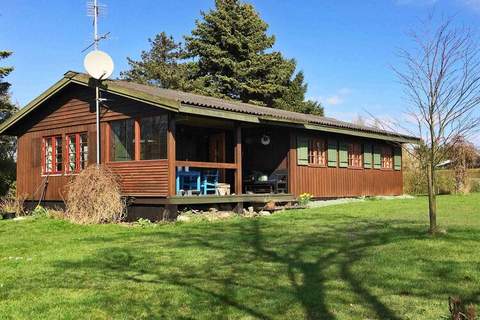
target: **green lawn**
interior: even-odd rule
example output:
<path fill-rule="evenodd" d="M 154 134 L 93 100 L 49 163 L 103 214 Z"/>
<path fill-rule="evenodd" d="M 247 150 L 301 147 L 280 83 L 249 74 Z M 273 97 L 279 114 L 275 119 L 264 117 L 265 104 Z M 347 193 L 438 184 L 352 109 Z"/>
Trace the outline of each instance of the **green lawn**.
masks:
<path fill-rule="evenodd" d="M 448 230 L 447 234 L 433 238 L 427 235 L 427 199 L 368 201 L 307 210 L 279 213 L 268 217 L 211 222 L 180 223 L 144 228 L 113 225 L 81 226 L 45 218 L 0 222 L 0 319 L 155 319 L 160 318 L 199 319 L 441 319 L 448 314 L 447 300 L 449 295 L 457 295 L 470 302 L 480 305 L 480 194 L 465 196 L 439 196 L 439 224 Z"/>

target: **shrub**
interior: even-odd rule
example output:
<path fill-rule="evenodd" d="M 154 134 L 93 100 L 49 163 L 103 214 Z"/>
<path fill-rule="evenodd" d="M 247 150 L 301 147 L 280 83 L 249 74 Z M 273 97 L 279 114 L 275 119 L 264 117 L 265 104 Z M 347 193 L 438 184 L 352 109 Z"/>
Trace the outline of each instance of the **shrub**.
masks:
<path fill-rule="evenodd" d="M 32 209 L 31 215 L 34 217 L 47 217 L 48 215 L 48 210 L 42 206 L 41 205 L 37 205 L 34 209 L 33 211 Z"/>
<path fill-rule="evenodd" d="M 471 179 L 470 182 L 470 192 L 480 192 L 480 179 Z"/>
<path fill-rule="evenodd" d="M 155 224 L 151 222 L 151 220 L 144 218 L 139 218 L 136 222 L 135 224 L 140 227 L 144 228 L 147 227 L 154 226 Z"/>
<path fill-rule="evenodd" d="M 120 222 L 125 216 L 125 204 L 121 196 L 119 184 L 115 175 L 107 168 L 103 166 L 91 166 L 79 173 L 66 187 L 67 195 L 65 202 L 66 206 L 65 217 L 73 222 L 83 224 L 101 223 Z"/>
<path fill-rule="evenodd" d="M 0 212 L 5 213 L 15 213 L 16 216 L 21 216 L 25 215 L 24 206 L 24 201 L 25 201 L 24 197 L 14 197 L 10 195 L 0 200 Z"/>

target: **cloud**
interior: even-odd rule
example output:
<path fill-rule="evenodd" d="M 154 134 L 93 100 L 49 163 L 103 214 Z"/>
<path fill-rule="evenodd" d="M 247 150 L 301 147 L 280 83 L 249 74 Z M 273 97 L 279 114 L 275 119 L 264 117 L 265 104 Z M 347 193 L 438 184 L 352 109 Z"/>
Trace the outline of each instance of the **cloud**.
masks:
<path fill-rule="evenodd" d="M 346 97 L 351 94 L 351 89 L 347 88 L 341 88 L 334 93 L 336 94 L 329 95 L 325 97 L 326 96 L 321 96 L 314 98 L 309 98 L 312 100 L 317 100 L 324 104 L 332 106 L 338 105 L 342 104 L 345 100 Z"/>

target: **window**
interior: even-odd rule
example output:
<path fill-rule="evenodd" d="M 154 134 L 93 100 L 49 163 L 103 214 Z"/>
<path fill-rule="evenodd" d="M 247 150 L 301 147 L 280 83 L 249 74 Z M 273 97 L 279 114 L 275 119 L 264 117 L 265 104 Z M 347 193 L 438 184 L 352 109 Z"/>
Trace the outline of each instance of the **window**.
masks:
<path fill-rule="evenodd" d="M 70 134 L 66 136 L 67 148 L 67 157 L 68 161 L 66 169 L 67 172 L 72 173 L 78 172 L 86 168 L 88 161 L 88 137 L 87 133 L 78 133 L 74 134 Z"/>
<path fill-rule="evenodd" d="M 361 144 L 357 143 L 352 143 L 348 145 L 348 165 L 349 167 L 360 168 L 362 167 L 362 153 Z"/>
<path fill-rule="evenodd" d="M 168 118 L 165 114 L 164 116 L 157 116 L 145 118 L 142 118 L 139 120 L 140 124 L 140 160 L 165 159 L 166 157 L 166 141 Z"/>
<path fill-rule="evenodd" d="M 125 161 L 134 160 L 134 119 L 128 119 L 126 120 L 115 121 L 111 123 L 112 142 L 111 140 L 111 161 Z"/>
<path fill-rule="evenodd" d="M 43 174 L 57 174 L 62 173 L 62 158 L 62 136 L 52 136 L 50 137 L 45 137 L 43 140 L 42 156 L 43 160 Z"/>
<path fill-rule="evenodd" d="M 325 140 L 321 139 L 310 139 L 309 142 L 309 146 L 308 153 L 309 151 L 308 163 L 312 165 L 316 165 L 325 166 L 326 164 L 326 145 Z"/>
<path fill-rule="evenodd" d="M 393 165 L 392 147 L 382 147 L 381 159 L 382 167 L 382 168 L 387 169 L 392 169 Z"/>
<path fill-rule="evenodd" d="M 166 142 L 168 121 L 168 115 L 160 115 L 158 116 L 146 117 L 134 120 L 134 119 L 123 120 L 111 122 L 111 138 L 110 161 L 152 160 L 157 159 L 165 159 L 167 150 Z"/>

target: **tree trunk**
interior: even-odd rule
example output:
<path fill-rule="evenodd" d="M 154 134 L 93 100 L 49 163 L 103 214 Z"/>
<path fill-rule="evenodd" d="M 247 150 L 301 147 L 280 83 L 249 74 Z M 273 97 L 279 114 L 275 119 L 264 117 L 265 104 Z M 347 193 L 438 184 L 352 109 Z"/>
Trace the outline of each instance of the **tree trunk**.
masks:
<path fill-rule="evenodd" d="M 429 232 L 431 233 L 435 233 L 437 228 L 436 217 L 436 203 L 435 180 L 435 171 L 434 165 L 431 161 L 428 166 L 428 189 L 429 209 L 429 213 L 430 227 Z"/>

